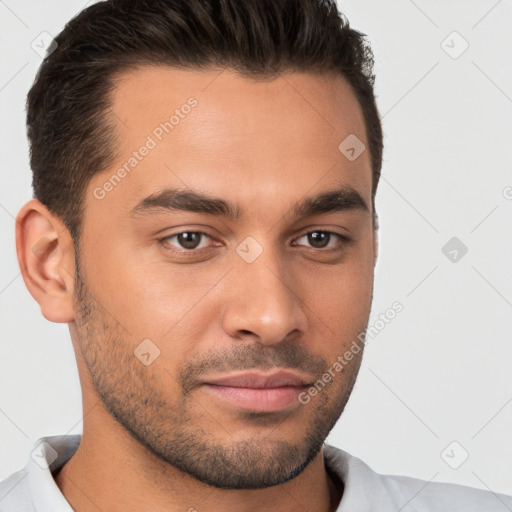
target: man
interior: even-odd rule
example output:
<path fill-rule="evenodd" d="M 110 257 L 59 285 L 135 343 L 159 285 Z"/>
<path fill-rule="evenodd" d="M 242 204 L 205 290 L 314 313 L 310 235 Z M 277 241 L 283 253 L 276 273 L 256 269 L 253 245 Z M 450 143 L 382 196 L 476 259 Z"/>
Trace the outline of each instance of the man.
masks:
<path fill-rule="evenodd" d="M 25 284 L 50 322 L 69 323 L 82 389 L 84 415 L 82 436 L 55 436 L 39 439 L 26 467 L 0 484 L 0 511 L 56 510 L 69 511 L 292 511 L 502 511 L 512 508 L 511 497 L 461 486 L 377 474 L 356 457 L 323 442 L 345 408 L 358 373 L 371 306 L 378 226 L 374 203 L 382 160 L 382 130 L 373 92 L 372 53 L 362 35 L 350 28 L 333 4 L 316 0 L 195 0 L 113 1 L 89 6 L 66 26 L 43 63 L 28 97 L 27 116 L 35 197 L 19 211 L 16 226 L 17 253 Z"/>

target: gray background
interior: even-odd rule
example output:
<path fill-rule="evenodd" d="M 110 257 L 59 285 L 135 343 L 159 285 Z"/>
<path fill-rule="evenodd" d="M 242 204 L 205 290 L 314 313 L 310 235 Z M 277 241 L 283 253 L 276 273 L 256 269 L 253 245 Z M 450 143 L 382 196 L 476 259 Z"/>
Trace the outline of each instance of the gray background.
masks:
<path fill-rule="evenodd" d="M 408 475 L 435 481 L 449 481 L 512 494 L 512 335 L 512 171 L 511 117 L 512 113 L 512 1 L 351 0 L 338 3 L 354 27 L 369 35 L 375 52 L 378 102 L 383 118 L 385 137 L 384 167 L 376 202 L 380 220 L 380 256 L 377 265 L 371 324 L 397 300 L 405 309 L 368 343 L 359 378 L 348 407 L 327 441 L 356 455 L 379 472 Z M 32 197 L 24 121 L 24 100 L 41 59 L 32 47 L 43 31 L 56 36 L 66 21 L 85 6 L 84 1 L 54 0 L 45 2 L 0 0 L 1 73 L 0 80 L 0 181 L 0 237 L 3 257 L 0 269 L 0 480 L 23 466 L 36 440 L 41 436 L 81 432 L 81 400 L 78 377 L 67 325 L 47 322 L 26 289 L 16 261 L 13 220 L 21 206 Z M 469 249 L 454 262 L 441 249 L 454 236 Z"/>

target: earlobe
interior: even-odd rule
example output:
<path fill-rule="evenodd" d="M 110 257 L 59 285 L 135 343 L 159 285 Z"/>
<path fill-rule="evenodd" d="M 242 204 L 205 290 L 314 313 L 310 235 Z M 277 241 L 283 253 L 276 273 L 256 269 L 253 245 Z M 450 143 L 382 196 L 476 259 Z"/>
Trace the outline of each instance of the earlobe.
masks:
<path fill-rule="evenodd" d="M 63 223 L 55 216 L 38 200 L 32 199 L 23 206 L 18 213 L 16 220 L 16 248 L 18 261 L 23 278 L 28 290 L 40 306 L 41 312 L 46 319 L 58 323 L 68 323 L 73 321 L 74 265 L 75 254 L 71 236 Z"/>

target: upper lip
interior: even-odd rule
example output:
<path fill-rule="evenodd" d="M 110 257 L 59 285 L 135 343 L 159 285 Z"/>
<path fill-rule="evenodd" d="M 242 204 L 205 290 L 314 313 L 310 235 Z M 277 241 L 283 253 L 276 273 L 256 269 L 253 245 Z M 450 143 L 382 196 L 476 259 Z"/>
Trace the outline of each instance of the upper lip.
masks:
<path fill-rule="evenodd" d="M 286 386 L 290 386 L 301 387 L 309 385 L 313 380 L 310 376 L 299 373 L 286 370 L 280 370 L 270 373 L 264 373 L 255 371 L 245 372 L 240 372 L 209 379 L 204 382 L 206 384 L 211 384 L 225 386 L 255 388 L 270 388 Z"/>

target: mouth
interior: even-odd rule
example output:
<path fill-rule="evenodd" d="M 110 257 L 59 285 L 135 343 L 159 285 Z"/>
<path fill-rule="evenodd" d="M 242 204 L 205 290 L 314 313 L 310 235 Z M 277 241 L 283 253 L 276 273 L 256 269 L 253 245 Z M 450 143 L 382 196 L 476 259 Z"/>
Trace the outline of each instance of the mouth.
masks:
<path fill-rule="evenodd" d="M 255 372 L 242 372 L 207 379 L 201 386 L 211 396 L 220 401 L 225 405 L 254 412 L 275 412 L 296 407 L 300 405 L 298 398 L 299 394 L 309 387 L 314 380 L 312 376 L 286 370 L 278 370 L 271 373 Z"/>

